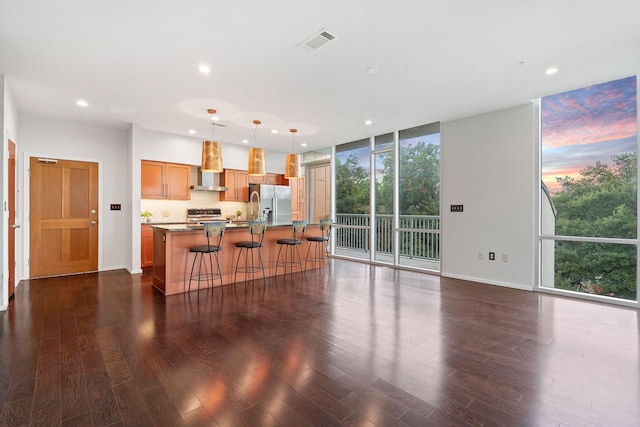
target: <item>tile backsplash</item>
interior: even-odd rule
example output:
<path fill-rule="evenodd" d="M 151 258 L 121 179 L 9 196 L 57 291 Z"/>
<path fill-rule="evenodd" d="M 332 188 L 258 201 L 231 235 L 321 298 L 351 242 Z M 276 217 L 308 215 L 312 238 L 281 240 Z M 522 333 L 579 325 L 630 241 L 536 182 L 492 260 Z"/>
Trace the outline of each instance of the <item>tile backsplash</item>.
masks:
<path fill-rule="evenodd" d="M 241 210 L 245 219 L 247 214 L 247 203 L 243 202 L 237 202 L 219 201 L 219 192 L 195 191 L 191 191 L 191 200 L 141 199 L 141 212 L 148 211 L 153 213 L 152 222 L 182 222 L 186 221 L 186 210 L 192 208 L 220 208 L 222 212 L 222 219 L 231 216 L 235 217 L 236 210 Z"/>

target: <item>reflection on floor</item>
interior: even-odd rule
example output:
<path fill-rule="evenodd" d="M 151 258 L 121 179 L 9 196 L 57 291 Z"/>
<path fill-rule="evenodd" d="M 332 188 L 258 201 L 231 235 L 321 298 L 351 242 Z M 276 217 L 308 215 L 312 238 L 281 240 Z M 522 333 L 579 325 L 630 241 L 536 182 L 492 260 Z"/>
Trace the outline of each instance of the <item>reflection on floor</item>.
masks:
<path fill-rule="evenodd" d="M 149 274 L 129 276 L 126 270 L 28 281 L 20 285 L 7 311 L 0 314 L 0 425 L 281 425 L 285 426 L 380 425 L 442 426 L 453 425 L 563 426 L 567 425 L 640 426 L 640 375 L 638 310 L 449 279 L 426 274 L 334 259 L 330 267 L 299 274 L 241 285 L 165 297 L 153 290 Z"/>

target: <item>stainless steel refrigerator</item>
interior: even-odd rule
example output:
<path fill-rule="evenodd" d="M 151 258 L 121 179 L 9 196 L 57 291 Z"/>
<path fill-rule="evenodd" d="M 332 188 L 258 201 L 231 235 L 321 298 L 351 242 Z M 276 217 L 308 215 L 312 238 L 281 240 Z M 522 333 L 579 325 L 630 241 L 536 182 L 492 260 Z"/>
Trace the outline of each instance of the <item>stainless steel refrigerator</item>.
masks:
<path fill-rule="evenodd" d="M 251 219 L 262 218 L 273 224 L 291 224 L 291 188 L 288 186 L 265 184 L 250 184 L 249 189 L 250 197 L 249 216 Z"/>

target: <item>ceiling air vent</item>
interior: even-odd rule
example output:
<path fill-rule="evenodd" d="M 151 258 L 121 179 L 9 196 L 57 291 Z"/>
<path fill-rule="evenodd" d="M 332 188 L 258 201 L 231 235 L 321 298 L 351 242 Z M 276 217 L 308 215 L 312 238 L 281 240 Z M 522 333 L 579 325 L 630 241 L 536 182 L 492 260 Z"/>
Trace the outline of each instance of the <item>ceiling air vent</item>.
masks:
<path fill-rule="evenodd" d="M 318 32 L 314 34 L 305 40 L 296 45 L 296 48 L 300 49 L 306 52 L 311 52 L 330 41 L 334 40 L 337 37 L 323 28 Z"/>

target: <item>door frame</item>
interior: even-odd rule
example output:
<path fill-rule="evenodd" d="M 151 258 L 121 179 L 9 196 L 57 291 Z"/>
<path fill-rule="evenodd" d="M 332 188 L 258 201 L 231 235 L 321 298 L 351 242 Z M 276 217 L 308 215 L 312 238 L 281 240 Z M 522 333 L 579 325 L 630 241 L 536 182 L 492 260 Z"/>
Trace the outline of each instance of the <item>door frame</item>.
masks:
<path fill-rule="evenodd" d="M 17 274 L 16 249 L 16 236 L 17 234 L 15 226 L 18 222 L 16 217 L 17 207 L 17 177 L 18 173 L 17 164 L 18 157 L 17 152 L 17 145 L 8 137 L 7 142 L 8 149 L 7 152 L 8 156 L 7 161 L 8 165 L 13 158 L 13 166 L 9 165 L 7 168 L 8 173 L 7 215 L 8 221 L 8 225 L 6 229 L 8 234 L 8 264 L 7 262 L 8 270 L 7 302 L 14 296 L 17 282 L 16 278 Z M 10 294 L 10 287 L 13 286 L 13 294 Z M 11 153 L 13 150 L 13 157 Z"/>
<path fill-rule="evenodd" d="M 30 277 L 30 272 L 28 260 L 30 259 L 30 224 L 29 220 L 30 204 L 30 170 L 29 166 L 31 157 L 54 158 L 54 159 L 98 163 L 98 216 L 100 220 L 98 223 L 98 271 L 103 271 L 103 255 L 104 229 L 101 224 L 105 217 L 105 213 L 103 195 L 103 160 L 89 157 L 82 157 L 51 153 L 31 152 L 24 152 L 22 158 L 22 173 L 23 177 L 22 184 L 22 197 L 23 207 L 21 220 L 23 231 L 22 264 L 22 275 L 21 279 Z"/>

